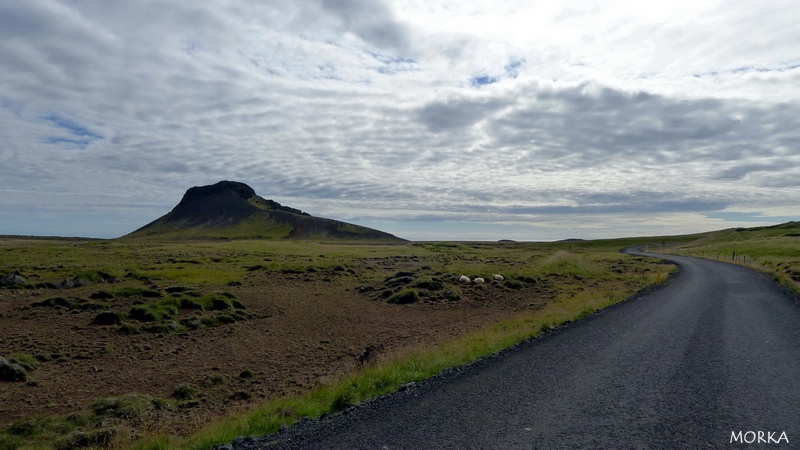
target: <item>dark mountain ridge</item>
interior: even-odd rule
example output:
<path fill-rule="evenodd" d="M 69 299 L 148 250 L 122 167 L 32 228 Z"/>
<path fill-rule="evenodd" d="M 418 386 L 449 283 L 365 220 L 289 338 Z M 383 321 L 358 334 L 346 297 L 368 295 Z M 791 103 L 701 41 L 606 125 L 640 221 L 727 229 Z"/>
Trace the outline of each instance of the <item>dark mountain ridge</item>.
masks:
<path fill-rule="evenodd" d="M 253 188 L 243 183 L 232 181 L 221 181 L 213 185 L 194 187 L 187 190 L 182 199 L 172 211 L 124 237 L 129 238 L 188 238 L 197 239 L 212 238 L 315 239 L 380 240 L 403 241 L 393 235 L 377 230 L 331 219 L 314 217 L 307 213 L 258 196 Z"/>

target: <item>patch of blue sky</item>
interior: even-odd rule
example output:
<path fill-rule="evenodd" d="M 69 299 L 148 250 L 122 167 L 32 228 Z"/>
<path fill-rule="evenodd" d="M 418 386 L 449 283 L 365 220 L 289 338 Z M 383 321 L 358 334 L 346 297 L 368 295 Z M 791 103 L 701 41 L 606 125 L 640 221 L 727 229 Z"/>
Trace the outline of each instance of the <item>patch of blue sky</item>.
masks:
<path fill-rule="evenodd" d="M 783 72 L 800 68 L 800 64 L 796 63 L 789 63 L 771 67 L 763 66 L 745 66 L 737 67 L 731 70 L 731 72 L 736 74 L 741 73 L 758 72 L 762 73 L 771 72 Z"/>
<path fill-rule="evenodd" d="M 752 65 L 735 67 L 722 72 L 724 73 L 737 74 L 755 73 L 784 72 L 794 70 L 800 68 L 800 61 L 794 60 L 768 66 L 758 66 Z M 693 77 L 697 78 L 710 77 L 716 77 L 720 75 L 720 71 L 712 70 L 711 71 L 698 73 L 694 73 Z"/>
<path fill-rule="evenodd" d="M 56 115 L 51 115 L 43 118 L 60 128 L 65 129 L 75 136 L 79 136 L 89 138 L 89 140 L 100 139 L 103 137 L 90 131 L 86 128 L 72 121 Z"/>
<path fill-rule="evenodd" d="M 386 75 L 392 75 L 405 72 L 413 72 L 418 70 L 417 68 L 413 67 L 396 66 L 390 65 L 386 65 L 376 69 L 378 73 Z"/>
<path fill-rule="evenodd" d="M 504 68 L 506 75 L 511 78 L 517 78 L 519 74 L 521 68 L 524 63 L 524 59 L 516 59 L 509 62 Z"/>
<path fill-rule="evenodd" d="M 471 86 L 478 88 L 482 86 L 491 84 L 495 83 L 499 81 L 499 77 L 494 77 L 487 75 L 480 75 L 482 76 L 473 77 L 470 81 Z"/>
<path fill-rule="evenodd" d="M 417 62 L 416 60 L 409 58 L 402 57 L 398 57 L 372 52 L 367 52 L 370 56 L 379 61 L 385 64 L 416 64 Z"/>
<path fill-rule="evenodd" d="M 390 75 L 405 72 L 410 72 L 419 70 L 417 61 L 410 58 L 390 56 L 372 52 L 367 52 L 370 56 L 381 63 L 382 65 L 376 69 L 378 73 Z"/>
<path fill-rule="evenodd" d="M 781 223 L 800 220 L 800 216 L 768 216 L 758 212 L 714 212 L 712 213 L 704 214 L 705 217 L 713 219 L 720 219 L 729 222 L 758 222 Z"/>

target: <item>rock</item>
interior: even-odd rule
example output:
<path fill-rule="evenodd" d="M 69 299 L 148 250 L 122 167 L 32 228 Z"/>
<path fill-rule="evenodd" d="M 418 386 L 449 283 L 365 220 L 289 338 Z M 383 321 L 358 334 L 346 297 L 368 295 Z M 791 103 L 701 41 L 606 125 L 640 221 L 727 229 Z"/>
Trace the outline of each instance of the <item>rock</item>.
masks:
<path fill-rule="evenodd" d="M 202 323 L 199 318 L 195 317 L 191 317 L 181 321 L 181 323 L 189 329 L 192 330 L 196 330 L 202 328 Z"/>
<path fill-rule="evenodd" d="M 359 365 L 364 365 L 373 361 L 377 358 L 378 354 L 382 353 L 384 351 L 384 347 L 382 344 L 378 344 L 367 347 L 358 358 Z"/>
<path fill-rule="evenodd" d="M 26 279 L 19 275 L 20 274 L 11 274 L 3 276 L 0 280 L 0 287 L 4 287 L 23 286 L 27 284 Z"/>
<path fill-rule="evenodd" d="M 72 281 L 68 280 L 63 280 L 62 282 L 56 285 L 58 288 L 65 289 L 69 289 L 74 287 L 75 285 Z"/>
<path fill-rule="evenodd" d="M 27 381 L 27 373 L 25 369 L 18 364 L 10 363 L 4 358 L 0 356 L 0 381 L 12 382 Z"/>
<path fill-rule="evenodd" d="M 228 286 L 242 286 L 243 283 L 240 281 L 230 281 L 228 284 Z"/>
<path fill-rule="evenodd" d="M 100 313 L 93 319 L 92 324 L 97 325 L 121 325 L 121 319 L 118 314 L 110 311 L 106 311 Z"/>
<path fill-rule="evenodd" d="M 258 442 L 257 438 L 250 436 L 241 436 L 243 437 L 238 437 L 233 440 L 232 444 L 235 446 L 245 446 L 253 444 L 255 444 Z"/>

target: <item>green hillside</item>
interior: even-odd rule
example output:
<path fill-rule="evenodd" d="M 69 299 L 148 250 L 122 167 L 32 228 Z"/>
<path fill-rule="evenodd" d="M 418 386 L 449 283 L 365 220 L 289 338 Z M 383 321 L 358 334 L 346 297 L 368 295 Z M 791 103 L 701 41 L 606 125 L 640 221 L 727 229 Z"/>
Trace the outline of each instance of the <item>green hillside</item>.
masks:
<path fill-rule="evenodd" d="M 167 214 L 125 236 L 121 239 L 314 239 L 386 241 L 404 241 L 396 236 L 374 229 L 330 219 L 315 217 L 301 211 L 258 196 L 252 188 L 242 183 L 231 181 L 222 181 L 213 185 L 190 188 L 176 207 Z"/>

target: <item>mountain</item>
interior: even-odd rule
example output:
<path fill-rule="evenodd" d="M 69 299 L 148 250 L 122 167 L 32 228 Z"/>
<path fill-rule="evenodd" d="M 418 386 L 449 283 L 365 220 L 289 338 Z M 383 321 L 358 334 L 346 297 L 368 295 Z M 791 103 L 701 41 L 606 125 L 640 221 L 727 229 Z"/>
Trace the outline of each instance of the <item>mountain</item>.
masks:
<path fill-rule="evenodd" d="M 248 185 L 233 181 L 221 181 L 216 184 L 189 188 L 182 199 L 172 211 L 122 238 L 198 239 L 325 239 L 404 241 L 394 235 L 373 229 L 330 219 L 314 217 L 304 212 L 261 197 Z"/>

